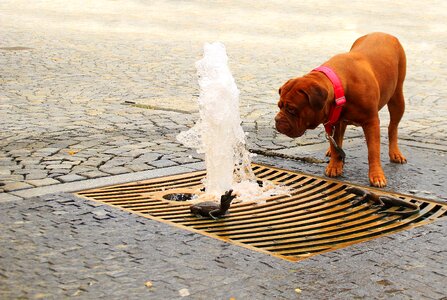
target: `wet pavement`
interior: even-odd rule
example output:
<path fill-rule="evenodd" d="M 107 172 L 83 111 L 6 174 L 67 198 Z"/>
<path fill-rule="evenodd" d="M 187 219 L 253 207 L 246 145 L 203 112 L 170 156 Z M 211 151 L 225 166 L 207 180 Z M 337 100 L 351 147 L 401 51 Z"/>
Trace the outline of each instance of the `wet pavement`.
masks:
<path fill-rule="evenodd" d="M 248 5 L 242 2 L 206 4 L 194 1 L 181 4 L 169 1 L 134 2 L 84 1 L 77 5 L 43 0 L 34 2 L 14 1 L 0 4 L 0 83 L 0 182 L 5 183 L 0 188 L 0 297 L 7 299 L 27 298 L 57 299 L 73 296 L 85 299 L 103 298 L 143 298 L 240 299 L 346 298 L 439 299 L 447 295 L 443 282 L 446 277 L 446 227 L 444 218 L 434 224 L 323 255 L 298 263 L 286 262 L 107 207 L 97 207 L 68 193 L 86 188 L 148 178 L 202 168 L 203 157 L 178 143 L 174 136 L 193 125 L 197 117 L 198 87 L 194 64 L 201 56 L 203 43 L 219 40 L 226 45 L 230 66 L 241 93 L 241 115 L 248 140 L 248 148 L 269 155 L 257 155 L 254 161 L 322 176 L 326 163 L 324 155 L 327 146 L 322 127 L 292 140 L 277 133 L 273 127 L 278 87 L 290 77 L 302 75 L 336 53 L 347 51 L 357 37 L 372 31 L 385 31 L 398 36 L 407 52 L 408 68 L 405 85 L 406 111 L 400 127 L 400 145 L 409 162 L 405 165 L 390 164 L 387 158 L 387 112 L 382 112 L 382 163 L 388 179 L 388 190 L 446 201 L 447 147 L 447 90 L 445 86 L 447 49 L 446 3 L 439 1 L 416 3 L 382 1 L 338 3 L 303 1 L 298 4 L 279 2 Z M 366 148 L 361 130 L 349 126 L 345 145 L 348 156 L 342 180 L 368 186 Z M 281 153 L 296 159 L 280 158 Z M 151 289 L 144 285 L 148 281 L 152 282 Z"/>

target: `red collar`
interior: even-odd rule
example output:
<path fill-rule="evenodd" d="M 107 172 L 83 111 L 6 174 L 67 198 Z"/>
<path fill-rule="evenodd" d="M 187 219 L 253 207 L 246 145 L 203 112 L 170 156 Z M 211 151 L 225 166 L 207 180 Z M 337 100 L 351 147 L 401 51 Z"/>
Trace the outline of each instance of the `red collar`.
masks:
<path fill-rule="evenodd" d="M 313 71 L 318 71 L 324 73 L 332 83 L 334 89 L 335 99 L 335 105 L 330 108 L 329 116 L 328 121 L 324 124 L 325 130 L 328 135 L 332 136 L 332 132 L 335 125 L 339 120 L 342 109 L 342 107 L 346 102 L 346 101 L 342 84 L 339 78 L 332 69 L 326 66 L 321 66 L 312 70 Z"/>

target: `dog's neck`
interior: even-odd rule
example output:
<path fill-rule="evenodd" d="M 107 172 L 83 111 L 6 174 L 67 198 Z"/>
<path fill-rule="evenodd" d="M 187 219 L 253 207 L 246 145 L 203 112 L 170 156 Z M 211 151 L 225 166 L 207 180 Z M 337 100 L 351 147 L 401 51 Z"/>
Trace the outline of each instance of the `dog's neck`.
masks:
<path fill-rule="evenodd" d="M 325 103 L 322 110 L 320 112 L 319 118 L 319 122 L 320 124 L 324 124 L 328 121 L 330 113 L 331 108 L 335 103 L 335 93 L 333 85 L 331 81 L 323 73 L 314 71 L 308 75 L 313 76 L 318 79 L 318 81 L 327 92 L 327 97 Z"/>

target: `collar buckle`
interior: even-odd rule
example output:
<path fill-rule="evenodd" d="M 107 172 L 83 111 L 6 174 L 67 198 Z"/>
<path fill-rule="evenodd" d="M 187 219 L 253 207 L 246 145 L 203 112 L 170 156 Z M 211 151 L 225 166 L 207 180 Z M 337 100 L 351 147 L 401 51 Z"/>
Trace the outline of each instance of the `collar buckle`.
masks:
<path fill-rule="evenodd" d="M 340 97 L 336 99 L 335 98 L 335 102 L 336 106 L 342 106 L 346 103 L 346 99 L 344 95 Z"/>

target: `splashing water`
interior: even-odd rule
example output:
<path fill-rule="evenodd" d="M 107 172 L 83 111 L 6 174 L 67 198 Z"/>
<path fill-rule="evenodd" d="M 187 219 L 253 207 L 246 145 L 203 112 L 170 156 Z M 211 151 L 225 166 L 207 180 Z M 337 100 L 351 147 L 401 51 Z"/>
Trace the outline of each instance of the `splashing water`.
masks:
<path fill-rule="evenodd" d="M 200 118 L 192 129 L 180 133 L 176 138 L 186 146 L 197 149 L 197 153 L 205 153 L 206 177 L 204 181 L 206 194 L 212 195 L 216 198 L 232 188 L 242 202 L 245 199 L 254 200 L 267 197 L 278 192 L 271 184 L 263 185 L 264 189 L 259 186 L 252 170 L 250 154 L 246 149 L 245 134 L 241 126 L 241 120 L 239 110 L 239 91 L 229 68 L 225 47 L 222 43 L 216 42 L 211 44 L 205 43 L 204 48 L 204 55 L 202 59 L 196 62 L 196 66 L 199 79 L 200 93 L 198 100 Z M 265 190 L 270 191 L 265 196 Z"/>

